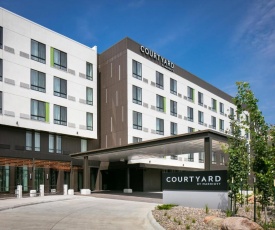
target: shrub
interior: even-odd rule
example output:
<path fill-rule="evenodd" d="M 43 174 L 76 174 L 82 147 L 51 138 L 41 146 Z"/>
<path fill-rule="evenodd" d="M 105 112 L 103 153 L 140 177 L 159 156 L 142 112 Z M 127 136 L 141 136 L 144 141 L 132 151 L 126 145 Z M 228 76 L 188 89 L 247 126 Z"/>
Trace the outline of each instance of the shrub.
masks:
<path fill-rule="evenodd" d="M 233 212 L 229 209 L 226 210 L 226 215 L 227 217 L 231 217 L 233 213 L 231 213 Z"/>
<path fill-rule="evenodd" d="M 188 230 L 190 229 L 190 225 L 188 224 L 187 223 L 186 228 Z"/>
<path fill-rule="evenodd" d="M 159 210 L 169 210 L 173 207 L 178 206 L 174 204 L 164 204 L 162 205 L 158 205 L 157 208 Z"/>
<path fill-rule="evenodd" d="M 207 215 L 209 212 L 209 208 L 207 204 L 205 206 L 205 211 Z"/>
<path fill-rule="evenodd" d="M 192 219 L 192 223 L 195 223 L 197 221 L 194 219 Z"/>
<path fill-rule="evenodd" d="M 245 207 L 245 212 L 249 212 L 250 211 L 250 207 L 248 206 Z"/>

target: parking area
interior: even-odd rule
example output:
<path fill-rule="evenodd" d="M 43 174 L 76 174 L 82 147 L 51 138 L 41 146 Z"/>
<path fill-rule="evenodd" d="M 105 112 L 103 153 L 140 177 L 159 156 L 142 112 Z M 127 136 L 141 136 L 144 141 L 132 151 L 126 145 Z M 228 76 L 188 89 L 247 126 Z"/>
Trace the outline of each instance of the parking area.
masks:
<path fill-rule="evenodd" d="M 86 229 L 162 229 L 155 221 L 151 214 L 151 210 L 155 208 L 158 203 L 120 199 L 114 199 L 114 196 L 122 196 L 124 195 L 112 194 L 105 194 L 105 196 L 113 196 L 113 198 L 109 198 L 95 197 L 100 195 L 100 193 L 95 193 L 90 196 L 81 196 L 77 195 L 73 196 L 67 196 L 57 195 L 53 196 L 37 197 L 17 199 L 9 199 L 1 200 L 0 205 L 0 229 Z"/>

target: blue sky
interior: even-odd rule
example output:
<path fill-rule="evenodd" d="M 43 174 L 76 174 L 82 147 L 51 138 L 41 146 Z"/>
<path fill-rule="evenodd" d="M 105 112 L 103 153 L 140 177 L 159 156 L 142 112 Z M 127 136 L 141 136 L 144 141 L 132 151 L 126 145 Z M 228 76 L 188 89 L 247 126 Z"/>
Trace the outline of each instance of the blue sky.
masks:
<path fill-rule="evenodd" d="M 275 0 L 269 0 L 180 0 L 176 1 L 150 0 L 102 0 L 98 1 L 88 0 L 0 0 L 0 6 L 53 30 L 89 46 L 97 45 L 100 53 L 122 39 L 127 36 L 155 51 L 185 69 L 233 96 L 236 92 L 235 81 L 246 81 L 250 83 L 255 95 L 259 100 L 259 106 L 268 123 L 275 124 Z"/>

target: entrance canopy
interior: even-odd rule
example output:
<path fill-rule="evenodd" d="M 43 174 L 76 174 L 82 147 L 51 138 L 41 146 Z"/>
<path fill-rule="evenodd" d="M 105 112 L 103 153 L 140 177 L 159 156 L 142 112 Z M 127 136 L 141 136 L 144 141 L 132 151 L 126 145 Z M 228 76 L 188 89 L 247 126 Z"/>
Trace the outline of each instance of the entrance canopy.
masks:
<path fill-rule="evenodd" d="M 222 151 L 222 146 L 227 143 L 227 135 L 222 134 L 215 131 L 209 130 L 195 132 L 155 139 L 127 145 L 117 147 L 93 150 L 85 152 L 71 154 L 71 158 L 82 159 L 86 156 L 90 160 L 105 162 L 129 161 L 147 158 L 168 156 L 171 155 L 176 155 L 192 153 L 203 152 L 205 153 L 205 170 L 209 167 L 210 169 L 210 153 L 215 152 Z"/>

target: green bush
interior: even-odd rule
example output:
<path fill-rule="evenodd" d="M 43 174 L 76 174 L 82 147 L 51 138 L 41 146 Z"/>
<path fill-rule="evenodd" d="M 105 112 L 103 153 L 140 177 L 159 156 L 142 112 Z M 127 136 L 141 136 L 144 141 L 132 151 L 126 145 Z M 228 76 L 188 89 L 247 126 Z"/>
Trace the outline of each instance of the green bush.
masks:
<path fill-rule="evenodd" d="M 162 205 L 158 205 L 157 208 L 159 210 L 169 210 L 174 207 L 178 205 L 172 204 L 164 204 Z"/>
<path fill-rule="evenodd" d="M 233 212 L 229 209 L 226 210 L 226 215 L 227 217 L 231 217 L 233 213 L 231 213 Z"/>
<path fill-rule="evenodd" d="M 205 211 L 207 215 L 209 212 L 209 208 L 207 204 L 205 206 Z"/>

